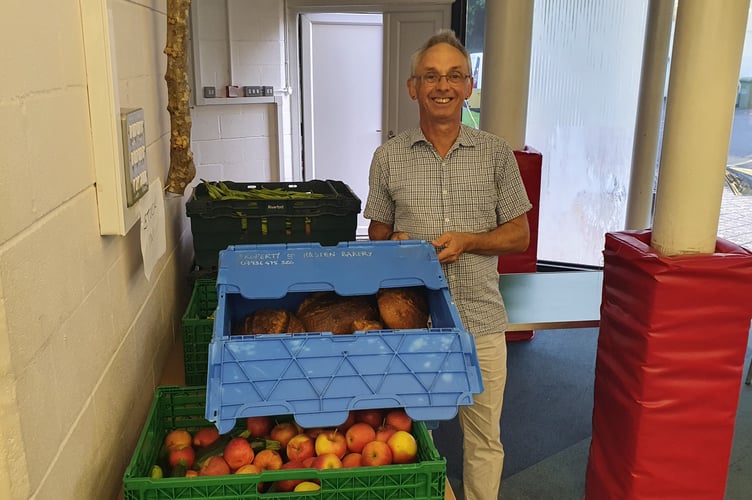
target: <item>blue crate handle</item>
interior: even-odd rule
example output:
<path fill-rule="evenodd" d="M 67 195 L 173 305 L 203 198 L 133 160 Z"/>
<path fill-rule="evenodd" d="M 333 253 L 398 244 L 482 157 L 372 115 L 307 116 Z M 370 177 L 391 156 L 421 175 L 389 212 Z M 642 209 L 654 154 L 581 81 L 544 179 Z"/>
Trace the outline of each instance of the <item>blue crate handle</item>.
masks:
<path fill-rule="evenodd" d="M 283 297 L 290 292 L 304 292 L 332 290 L 341 295 L 367 295 L 376 293 L 381 287 L 422 286 L 435 290 L 448 287 L 434 247 L 428 242 L 420 240 L 407 241 L 341 242 L 335 246 L 322 246 L 318 243 L 305 243 L 250 245 L 233 245 L 220 252 L 217 286 L 231 293 L 239 293 L 247 299 L 274 299 Z"/>

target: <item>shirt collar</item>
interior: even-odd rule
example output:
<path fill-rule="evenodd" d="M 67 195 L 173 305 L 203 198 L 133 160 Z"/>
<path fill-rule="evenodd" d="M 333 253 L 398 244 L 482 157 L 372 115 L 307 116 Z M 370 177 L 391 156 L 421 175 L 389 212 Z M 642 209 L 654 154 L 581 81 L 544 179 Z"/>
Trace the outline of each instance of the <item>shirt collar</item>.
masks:
<path fill-rule="evenodd" d="M 475 147 L 476 143 L 474 137 L 468 132 L 471 130 L 468 126 L 461 124 L 459 135 L 455 142 L 455 146 Z M 412 146 L 422 142 L 428 143 L 429 142 L 419 127 L 409 131 L 409 141 Z"/>

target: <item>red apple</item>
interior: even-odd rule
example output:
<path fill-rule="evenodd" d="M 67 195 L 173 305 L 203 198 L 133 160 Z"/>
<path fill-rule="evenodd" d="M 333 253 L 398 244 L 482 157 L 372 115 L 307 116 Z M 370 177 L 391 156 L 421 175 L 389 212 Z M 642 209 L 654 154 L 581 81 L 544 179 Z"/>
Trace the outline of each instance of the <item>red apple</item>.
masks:
<path fill-rule="evenodd" d="M 336 455 L 332 453 L 325 453 L 320 455 L 316 456 L 313 462 L 312 467 L 318 469 L 325 469 L 342 468 L 342 463 L 340 458 Z"/>
<path fill-rule="evenodd" d="M 251 437 L 268 437 L 273 426 L 273 422 L 270 416 L 256 416 L 254 417 L 248 417 L 246 423 L 247 430 L 249 431 Z"/>
<path fill-rule="evenodd" d="M 380 425 L 376 430 L 376 434 L 375 439 L 379 441 L 387 442 L 390 437 L 398 430 L 392 426 L 388 424 Z"/>
<path fill-rule="evenodd" d="M 237 469 L 234 473 L 235 474 L 257 474 L 261 472 L 261 470 L 257 465 L 250 463 L 252 464 L 247 464 Z"/>
<path fill-rule="evenodd" d="M 355 410 L 355 422 L 363 422 L 367 423 L 373 427 L 374 429 L 383 424 L 383 421 L 385 413 L 383 409 L 366 409 L 362 410 Z"/>
<path fill-rule="evenodd" d="M 276 470 L 280 469 L 283 463 L 282 456 L 275 450 L 265 449 L 258 452 L 253 460 L 253 464 L 258 466 L 262 471 L 267 470 Z"/>
<path fill-rule="evenodd" d="M 392 451 L 388 444 L 382 441 L 373 441 L 365 445 L 361 453 L 362 454 L 361 463 L 364 466 L 371 466 L 388 465 L 392 463 Z"/>
<path fill-rule="evenodd" d="M 343 468 L 356 467 L 362 466 L 361 465 L 362 456 L 361 453 L 348 453 L 342 460 L 342 464 Z"/>
<path fill-rule="evenodd" d="M 188 469 L 186 472 L 184 477 L 188 478 L 197 477 L 199 476 L 199 472 L 195 470 L 191 469 Z"/>
<path fill-rule="evenodd" d="M 391 425 L 393 427 L 398 430 L 402 430 L 410 433 L 412 429 L 412 419 L 402 407 L 397 409 L 393 409 L 387 412 L 384 419 L 385 424 Z"/>
<path fill-rule="evenodd" d="M 295 486 L 301 483 L 305 479 L 291 479 L 287 480 L 280 480 L 276 482 L 276 489 L 281 492 L 289 492 L 294 490 Z M 301 461 L 293 461 L 295 460 L 284 463 L 280 469 L 301 469 L 305 468 Z"/>
<path fill-rule="evenodd" d="M 376 439 L 376 432 L 372 426 L 364 422 L 356 422 L 346 431 L 345 435 L 347 443 L 347 447 L 348 451 L 353 452 L 360 453 L 365 445 L 370 442 Z"/>
<path fill-rule="evenodd" d="M 199 476 L 213 476 L 230 474 L 230 468 L 222 456 L 212 456 L 204 462 L 199 471 Z"/>
<path fill-rule="evenodd" d="M 300 433 L 291 438 L 287 444 L 286 449 L 286 453 L 288 460 L 301 462 L 307 458 L 315 455 L 314 439 L 305 433 Z"/>
<path fill-rule="evenodd" d="M 173 448 L 169 453 L 168 457 L 168 461 L 169 465 L 173 468 L 177 466 L 182 461 L 186 468 L 190 469 L 193 465 L 195 461 L 195 453 L 194 449 L 190 446 L 186 446 L 181 448 Z"/>
<path fill-rule="evenodd" d="M 392 452 L 393 462 L 397 464 L 403 464 L 415 462 L 417 454 L 417 443 L 415 437 L 410 433 L 406 431 L 398 430 L 390 437 L 387 443 Z"/>
<path fill-rule="evenodd" d="M 227 444 L 223 451 L 223 457 L 232 470 L 236 470 L 244 465 L 250 464 L 253 462 L 255 454 L 249 442 L 244 437 L 234 437 Z"/>
<path fill-rule="evenodd" d="M 212 444 L 218 440 L 220 435 L 216 427 L 205 427 L 197 430 L 193 437 L 193 445 L 196 447 L 203 447 L 208 446 Z"/>
<path fill-rule="evenodd" d="M 165 447 L 169 450 L 179 448 L 183 448 L 192 445 L 192 436 L 187 430 L 183 429 L 176 429 L 169 432 L 165 438 L 164 443 Z"/>
<path fill-rule="evenodd" d="M 280 449 L 284 450 L 291 438 L 300 433 L 298 428 L 293 422 L 280 422 L 273 426 L 269 434 L 270 438 L 280 443 Z"/>
<path fill-rule="evenodd" d="M 307 435 L 314 439 L 321 433 L 328 429 L 321 427 L 316 427 L 312 428 L 309 428 L 304 431 Z"/>
<path fill-rule="evenodd" d="M 337 430 L 327 430 L 318 435 L 315 441 L 315 449 L 316 455 L 333 454 L 341 459 L 348 452 L 346 436 Z"/>
<path fill-rule="evenodd" d="M 313 466 L 313 462 L 314 462 L 316 458 L 315 454 L 314 456 L 307 458 L 302 462 L 304 467 L 307 468 L 312 468 Z"/>

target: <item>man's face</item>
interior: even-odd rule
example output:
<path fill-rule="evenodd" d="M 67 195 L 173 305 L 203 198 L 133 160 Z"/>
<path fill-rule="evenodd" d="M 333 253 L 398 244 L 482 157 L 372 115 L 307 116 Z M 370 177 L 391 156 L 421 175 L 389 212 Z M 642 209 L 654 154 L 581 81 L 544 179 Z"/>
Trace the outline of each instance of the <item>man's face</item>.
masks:
<path fill-rule="evenodd" d="M 415 75 L 419 78 L 410 78 L 407 83 L 410 96 L 418 101 L 421 121 L 427 120 L 433 122 L 460 122 L 464 100 L 470 97 L 472 90 L 472 77 L 466 77 L 469 73 L 466 59 L 460 51 L 448 44 L 440 43 L 427 50 L 419 62 L 415 70 Z M 453 83 L 443 75 L 451 75 L 462 77 L 457 82 Z M 426 81 L 428 76 L 429 81 L 431 76 L 439 78 L 434 82 Z"/>

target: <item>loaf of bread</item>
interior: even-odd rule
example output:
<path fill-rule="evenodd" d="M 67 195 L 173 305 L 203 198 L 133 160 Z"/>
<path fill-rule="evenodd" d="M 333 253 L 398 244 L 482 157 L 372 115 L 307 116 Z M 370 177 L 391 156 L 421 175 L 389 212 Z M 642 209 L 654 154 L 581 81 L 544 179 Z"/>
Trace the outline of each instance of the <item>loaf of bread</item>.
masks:
<path fill-rule="evenodd" d="M 391 329 L 411 329 L 426 328 L 429 317 L 429 309 L 423 288 L 413 287 L 402 287 L 400 288 L 383 288 L 378 291 L 377 298 L 378 312 L 384 325 Z"/>
<path fill-rule="evenodd" d="M 372 297 L 366 296 L 341 296 L 333 292 L 314 292 L 304 299 L 295 313 L 307 332 L 331 332 L 335 334 L 348 334 L 354 332 L 353 325 L 355 320 L 368 321 L 378 321 L 378 314 Z"/>
<path fill-rule="evenodd" d="M 290 320 L 290 313 L 283 309 L 260 309 L 245 318 L 244 334 L 251 334 L 284 333 L 288 332 L 288 327 Z"/>

